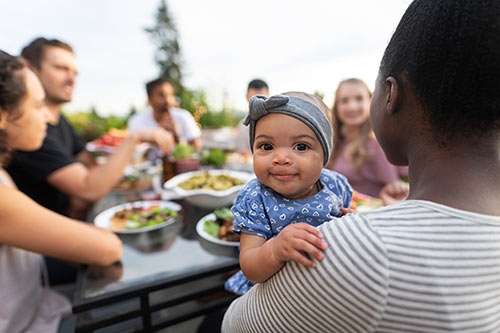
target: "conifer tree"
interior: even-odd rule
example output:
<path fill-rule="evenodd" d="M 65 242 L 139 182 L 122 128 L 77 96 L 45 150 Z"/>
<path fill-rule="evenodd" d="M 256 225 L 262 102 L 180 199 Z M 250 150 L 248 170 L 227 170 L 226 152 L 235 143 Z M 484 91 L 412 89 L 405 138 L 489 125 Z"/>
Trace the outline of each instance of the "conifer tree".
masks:
<path fill-rule="evenodd" d="M 157 10 L 155 17 L 156 22 L 154 26 L 146 28 L 145 30 L 150 36 L 156 47 L 155 60 L 160 70 L 160 76 L 170 82 L 174 87 L 177 95 L 181 95 L 184 89 L 182 82 L 182 63 L 180 47 L 178 39 L 178 33 L 173 19 L 172 18 L 167 5 L 166 0 L 160 0 L 160 4 Z"/>

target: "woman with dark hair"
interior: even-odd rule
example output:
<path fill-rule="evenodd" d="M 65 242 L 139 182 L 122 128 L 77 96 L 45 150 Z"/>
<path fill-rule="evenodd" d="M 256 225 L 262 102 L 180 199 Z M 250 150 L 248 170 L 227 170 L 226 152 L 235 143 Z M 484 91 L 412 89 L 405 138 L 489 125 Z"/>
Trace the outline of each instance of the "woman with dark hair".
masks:
<path fill-rule="evenodd" d="M 71 307 L 68 300 L 48 288 L 42 255 L 48 255 L 73 262 L 100 265 L 109 265 L 121 258 L 121 242 L 113 233 L 68 218 L 44 208 L 19 191 L 3 167 L 7 163 L 9 151 L 13 149 L 29 151 L 38 149 L 42 144 L 50 115 L 44 103 L 45 93 L 36 75 L 30 71 L 21 59 L 0 51 L 0 198 L 0 276 L 0 332 L 56 332 L 62 315 L 71 313 Z M 41 282 L 40 276 L 45 277 L 45 285 Z"/>
<path fill-rule="evenodd" d="M 408 167 L 397 167 L 389 163 L 376 139 L 371 126 L 369 110 L 371 93 L 365 82 L 356 78 L 350 78 L 340 82 L 335 92 L 334 103 L 332 109 L 332 125 L 334 129 L 335 137 L 331 158 L 327 167 L 346 176 L 353 188 L 359 192 L 374 197 L 379 197 L 384 186 L 397 182 L 403 177 L 408 177 Z"/>
<path fill-rule="evenodd" d="M 267 281 L 254 287 L 243 296 L 235 300 L 226 312 L 222 332 L 500 332 L 500 327 L 500 175 L 500 2 L 491 0 L 415 0 L 404 14 L 387 47 L 382 60 L 370 109 L 373 129 L 389 161 L 394 165 L 409 165 L 410 192 L 407 200 L 371 211 L 351 214 L 318 227 L 328 248 L 324 252 L 324 258 L 312 269 L 291 261 Z"/>

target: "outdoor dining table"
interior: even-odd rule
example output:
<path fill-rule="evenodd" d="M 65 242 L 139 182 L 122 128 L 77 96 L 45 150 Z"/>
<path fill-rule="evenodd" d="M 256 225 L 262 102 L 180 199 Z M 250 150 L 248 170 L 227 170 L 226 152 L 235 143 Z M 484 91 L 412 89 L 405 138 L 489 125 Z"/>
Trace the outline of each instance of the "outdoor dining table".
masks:
<path fill-rule="evenodd" d="M 225 249 L 223 253 L 213 251 L 200 243 L 195 230 L 195 225 L 200 218 L 213 211 L 193 206 L 183 200 L 176 200 L 183 208 L 183 216 L 174 223 L 160 229 L 139 233 L 119 235 L 123 242 L 123 256 L 121 262 L 105 268 L 81 266 L 78 273 L 73 302 L 73 311 L 76 316 L 76 332 L 89 332 L 103 329 L 107 332 L 151 332 L 189 320 L 227 307 L 236 296 L 225 291 L 223 285 L 228 276 L 239 268 L 237 248 Z M 91 215 L 110 207 L 129 201 L 140 200 L 140 193 L 128 193 L 112 192 L 95 206 Z"/>

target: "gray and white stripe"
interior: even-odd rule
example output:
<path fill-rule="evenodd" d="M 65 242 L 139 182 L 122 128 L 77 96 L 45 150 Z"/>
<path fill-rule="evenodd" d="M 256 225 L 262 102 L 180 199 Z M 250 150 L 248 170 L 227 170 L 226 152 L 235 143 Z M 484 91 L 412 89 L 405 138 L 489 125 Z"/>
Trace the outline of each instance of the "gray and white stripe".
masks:
<path fill-rule="evenodd" d="M 426 201 L 407 201 L 362 214 L 352 214 L 333 222 L 326 223 L 319 227 L 329 246 L 322 261 L 312 270 L 292 261 L 265 283 L 257 285 L 246 294 L 235 301 L 228 310 L 224 319 L 223 332 L 446 332 L 500 332 L 500 217 L 487 216 L 459 210 Z"/>

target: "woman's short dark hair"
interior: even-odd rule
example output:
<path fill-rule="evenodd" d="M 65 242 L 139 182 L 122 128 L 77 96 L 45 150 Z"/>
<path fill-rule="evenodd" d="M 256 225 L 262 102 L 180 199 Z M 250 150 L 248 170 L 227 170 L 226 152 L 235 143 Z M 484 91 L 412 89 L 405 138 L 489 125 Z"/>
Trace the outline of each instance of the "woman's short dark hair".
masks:
<path fill-rule="evenodd" d="M 500 128 L 500 0 L 415 0 L 406 11 L 395 31 L 385 51 L 381 64 L 379 79 L 384 80 L 390 76 L 395 77 L 403 89 L 409 88 L 418 99 L 425 111 L 435 133 L 440 133 L 445 139 L 457 135 L 474 136 Z"/>
<path fill-rule="evenodd" d="M 18 112 L 18 106 L 26 94 L 26 87 L 22 70 L 25 66 L 24 62 L 21 58 L 12 56 L 7 53 L 0 50 L 0 112 L 6 112 L 8 117 L 17 116 Z M 4 161 L 5 157 L 8 153 L 9 149 L 6 143 L 6 139 L 4 131 L 0 130 L 0 163 Z"/>

